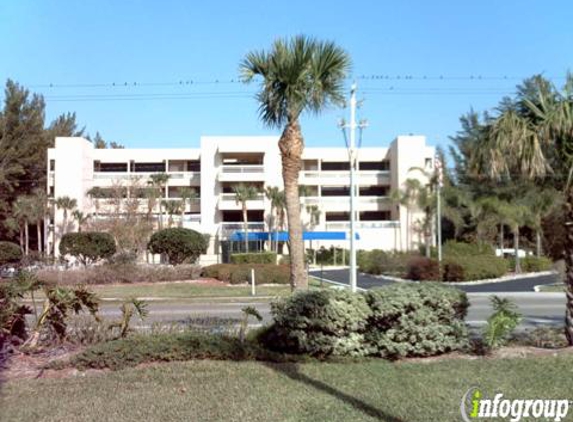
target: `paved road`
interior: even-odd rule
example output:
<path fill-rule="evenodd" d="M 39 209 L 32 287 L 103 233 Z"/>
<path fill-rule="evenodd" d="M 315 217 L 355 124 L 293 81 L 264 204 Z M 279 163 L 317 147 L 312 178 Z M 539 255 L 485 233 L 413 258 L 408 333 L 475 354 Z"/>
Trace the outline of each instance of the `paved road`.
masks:
<path fill-rule="evenodd" d="M 458 285 L 457 287 L 466 292 L 496 292 L 533 292 L 534 285 L 539 285 L 552 284 L 557 282 L 557 275 L 545 275 L 547 276 L 532 277 L 502 282 L 476 285 Z M 315 270 L 309 272 L 315 277 L 347 285 L 349 277 L 348 269 L 338 269 L 325 271 Z M 357 284 L 359 288 L 368 289 L 395 283 L 391 280 L 383 277 L 377 277 L 365 274 L 358 273 Z"/>
<path fill-rule="evenodd" d="M 233 325 L 238 323 L 242 317 L 242 309 L 246 306 L 255 306 L 263 317 L 263 322 L 271 322 L 270 304 L 266 301 L 243 303 L 203 303 L 179 301 L 175 302 L 157 302 L 148 303 L 149 317 L 144 321 L 137 321 L 137 325 L 150 326 L 154 323 L 171 323 L 190 324 L 214 327 L 222 325 Z M 518 306 L 524 318 L 521 328 L 529 328 L 541 325 L 551 324 L 555 325 L 563 323 L 565 296 L 561 293 L 500 293 L 499 296 L 507 297 L 513 300 Z M 468 293 L 471 305 L 466 321 L 473 327 L 478 327 L 484 324 L 491 311 L 489 293 Z M 101 307 L 100 316 L 111 319 L 117 319 L 121 316 L 117 303 L 104 302 Z"/>

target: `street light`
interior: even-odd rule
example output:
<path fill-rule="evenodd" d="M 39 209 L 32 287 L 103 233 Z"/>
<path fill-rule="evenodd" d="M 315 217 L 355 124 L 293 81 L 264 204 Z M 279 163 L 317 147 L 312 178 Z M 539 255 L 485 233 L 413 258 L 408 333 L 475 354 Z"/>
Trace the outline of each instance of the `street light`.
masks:
<path fill-rule="evenodd" d="M 356 118 L 356 112 L 357 102 L 356 98 L 357 84 L 353 83 L 351 87 L 350 96 L 350 120 L 347 125 L 343 119 L 340 124 L 348 151 L 350 172 L 350 257 L 349 261 L 350 266 L 349 275 L 351 291 L 356 293 L 357 289 L 357 273 L 356 250 L 356 215 L 355 208 L 356 186 L 355 174 L 357 165 L 357 150 L 361 143 L 361 135 L 357 148 L 356 137 L 356 128 L 360 129 L 360 136 L 362 133 L 362 129 L 367 126 L 365 121 L 360 121 L 357 125 Z M 349 135 L 348 137 L 345 129 L 348 129 Z"/>

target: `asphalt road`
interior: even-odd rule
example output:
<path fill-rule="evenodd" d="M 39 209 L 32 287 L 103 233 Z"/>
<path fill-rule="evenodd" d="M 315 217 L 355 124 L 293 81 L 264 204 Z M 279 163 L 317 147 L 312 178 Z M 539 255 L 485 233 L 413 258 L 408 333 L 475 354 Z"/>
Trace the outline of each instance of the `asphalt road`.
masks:
<path fill-rule="evenodd" d="M 259 311 L 263 318 L 263 323 L 271 322 L 270 306 L 269 302 L 263 301 L 258 302 L 210 303 L 203 303 L 179 301 L 154 301 L 148 303 L 149 317 L 144 321 L 134 320 L 137 325 L 148 327 L 155 323 L 168 324 L 189 324 L 210 327 L 216 327 L 222 325 L 233 325 L 238 323 L 243 316 L 242 309 L 246 306 L 253 306 Z M 515 292 L 513 293 L 501 293 L 497 296 L 507 297 L 515 302 L 523 316 L 522 328 L 530 328 L 542 325 L 562 325 L 565 308 L 565 295 L 561 293 L 533 293 Z M 466 320 L 470 326 L 475 327 L 483 326 L 491 312 L 490 299 L 491 293 L 467 293 L 471 304 Z M 120 317 L 119 304 L 111 302 L 105 302 L 101 304 L 100 315 L 108 319 L 116 319 Z M 251 324 L 255 323 L 254 319 L 250 319 Z"/>
<path fill-rule="evenodd" d="M 457 285 L 456 287 L 467 292 L 484 293 L 493 292 L 491 293 L 508 292 L 533 292 L 536 285 L 552 284 L 557 282 L 557 275 L 544 275 L 546 276 L 530 277 L 502 282 L 473 285 Z M 314 270 L 310 271 L 311 275 L 317 278 L 321 278 L 333 282 L 348 285 L 349 273 L 349 269 L 339 269 L 335 270 L 324 270 L 326 271 Z M 382 276 L 375 276 L 359 273 L 357 279 L 357 284 L 359 288 L 368 289 L 382 286 L 394 283 L 395 282 Z"/>

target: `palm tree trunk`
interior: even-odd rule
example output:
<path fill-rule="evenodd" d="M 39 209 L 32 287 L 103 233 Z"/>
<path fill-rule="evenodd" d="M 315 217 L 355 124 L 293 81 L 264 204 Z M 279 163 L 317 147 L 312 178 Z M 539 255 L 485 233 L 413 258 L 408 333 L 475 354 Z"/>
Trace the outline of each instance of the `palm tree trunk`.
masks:
<path fill-rule="evenodd" d="M 501 255 L 503 258 L 504 240 L 504 223 L 500 224 L 499 241 L 499 246 Z"/>
<path fill-rule="evenodd" d="M 521 271 L 520 259 L 519 254 L 519 228 L 518 228 L 514 230 L 514 243 L 515 263 L 515 273 L 520 273 Z"/>
<path fill-rule="evenodd" d="M 20 246 L 22 253 L 25 253 L 24 236 L 24 229 L 23 224 L 19 223 L 19 238 Z"/>
<path fill-rule="evenodd" d="M 566 238 L 565 247 L 565 259 L 566 269 L 565 273 L 566 299 L 565 325 L 566 335 L 570 346 L 573 346 L 573 189 L 570 188 L 567 193 L 566 210 L 567 217 L 565 223 Z"/>
<path fill-rule="evenodd" d="M 306 289 L 308 286 L 308 282 L 305 269 L 302 223 L 300 213 L 300 201 L 298 189 L 298 183 L 299 173 L 302 167 L 302 155 L 304 147 L 304 143 L 299 122 L 295 119 L 291 119 L 288 123 L 283 132 L 279 141 L 279 148 L 281 152 L 282 166 L 288 223 L 290 263 L 290 282 L 292 290 L 299 289 Z"/>
<path fill-rule="evenodd" d="M 64 209 L 63 214 L 63 226 L 62 233 L 65 234 L 67 233 L 67 211 L 68 210 Z"/>
<path fill-rule="evenodd" d="M 27 256 L 29 253 L 29 224 L 27 220 L 25 223 L 24 230 L 25 228 L 25 255 Z"/>
<path fill-rule="evenodd" d="M 410 212 L 409 207 L 407 207 L 406 212 L 406 250 L 408 251 L 410 248 Z"/>
<path fill-rule="evenodd" d="M 542 253 L 541 231 L 542 230 L 538 229 L 537 228 L 536 233 L 536 253 L 537 257 L 541 257 Z"/>
<path fill-rule="evenodd" d="M 248 229 L 248 218 L 247 211 L 246 202 L 243 202 L 242 212 L 243 214 L 244 232 L 245 238 L 244 243 L 245 241 L 245 249 L 246 253 L 249 253 Z"/>
<path fill-rule="evenodd" d="M 37 250 L 39 255 L 41 256 L 42 252 L 42 235 L 41 224 L 41 220 L 39 220 L 36 222 L 37 230 Z"/>

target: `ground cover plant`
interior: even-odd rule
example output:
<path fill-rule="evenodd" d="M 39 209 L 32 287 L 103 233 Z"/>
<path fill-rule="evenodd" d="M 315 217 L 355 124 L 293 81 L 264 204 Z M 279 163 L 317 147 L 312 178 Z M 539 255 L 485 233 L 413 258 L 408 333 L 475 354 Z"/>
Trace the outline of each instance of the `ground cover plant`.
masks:
<path fill-rule="evenodd" d="M 254 269 L 255 273 L 255 280 L 256 284 L 289 284 L 290 268 L 286 265 L 264 264 L 214 264 L 203 268 L 202 273 L 202 277 L 212 278 L 233 284 L 251 283 L 251 270 Z"/>

